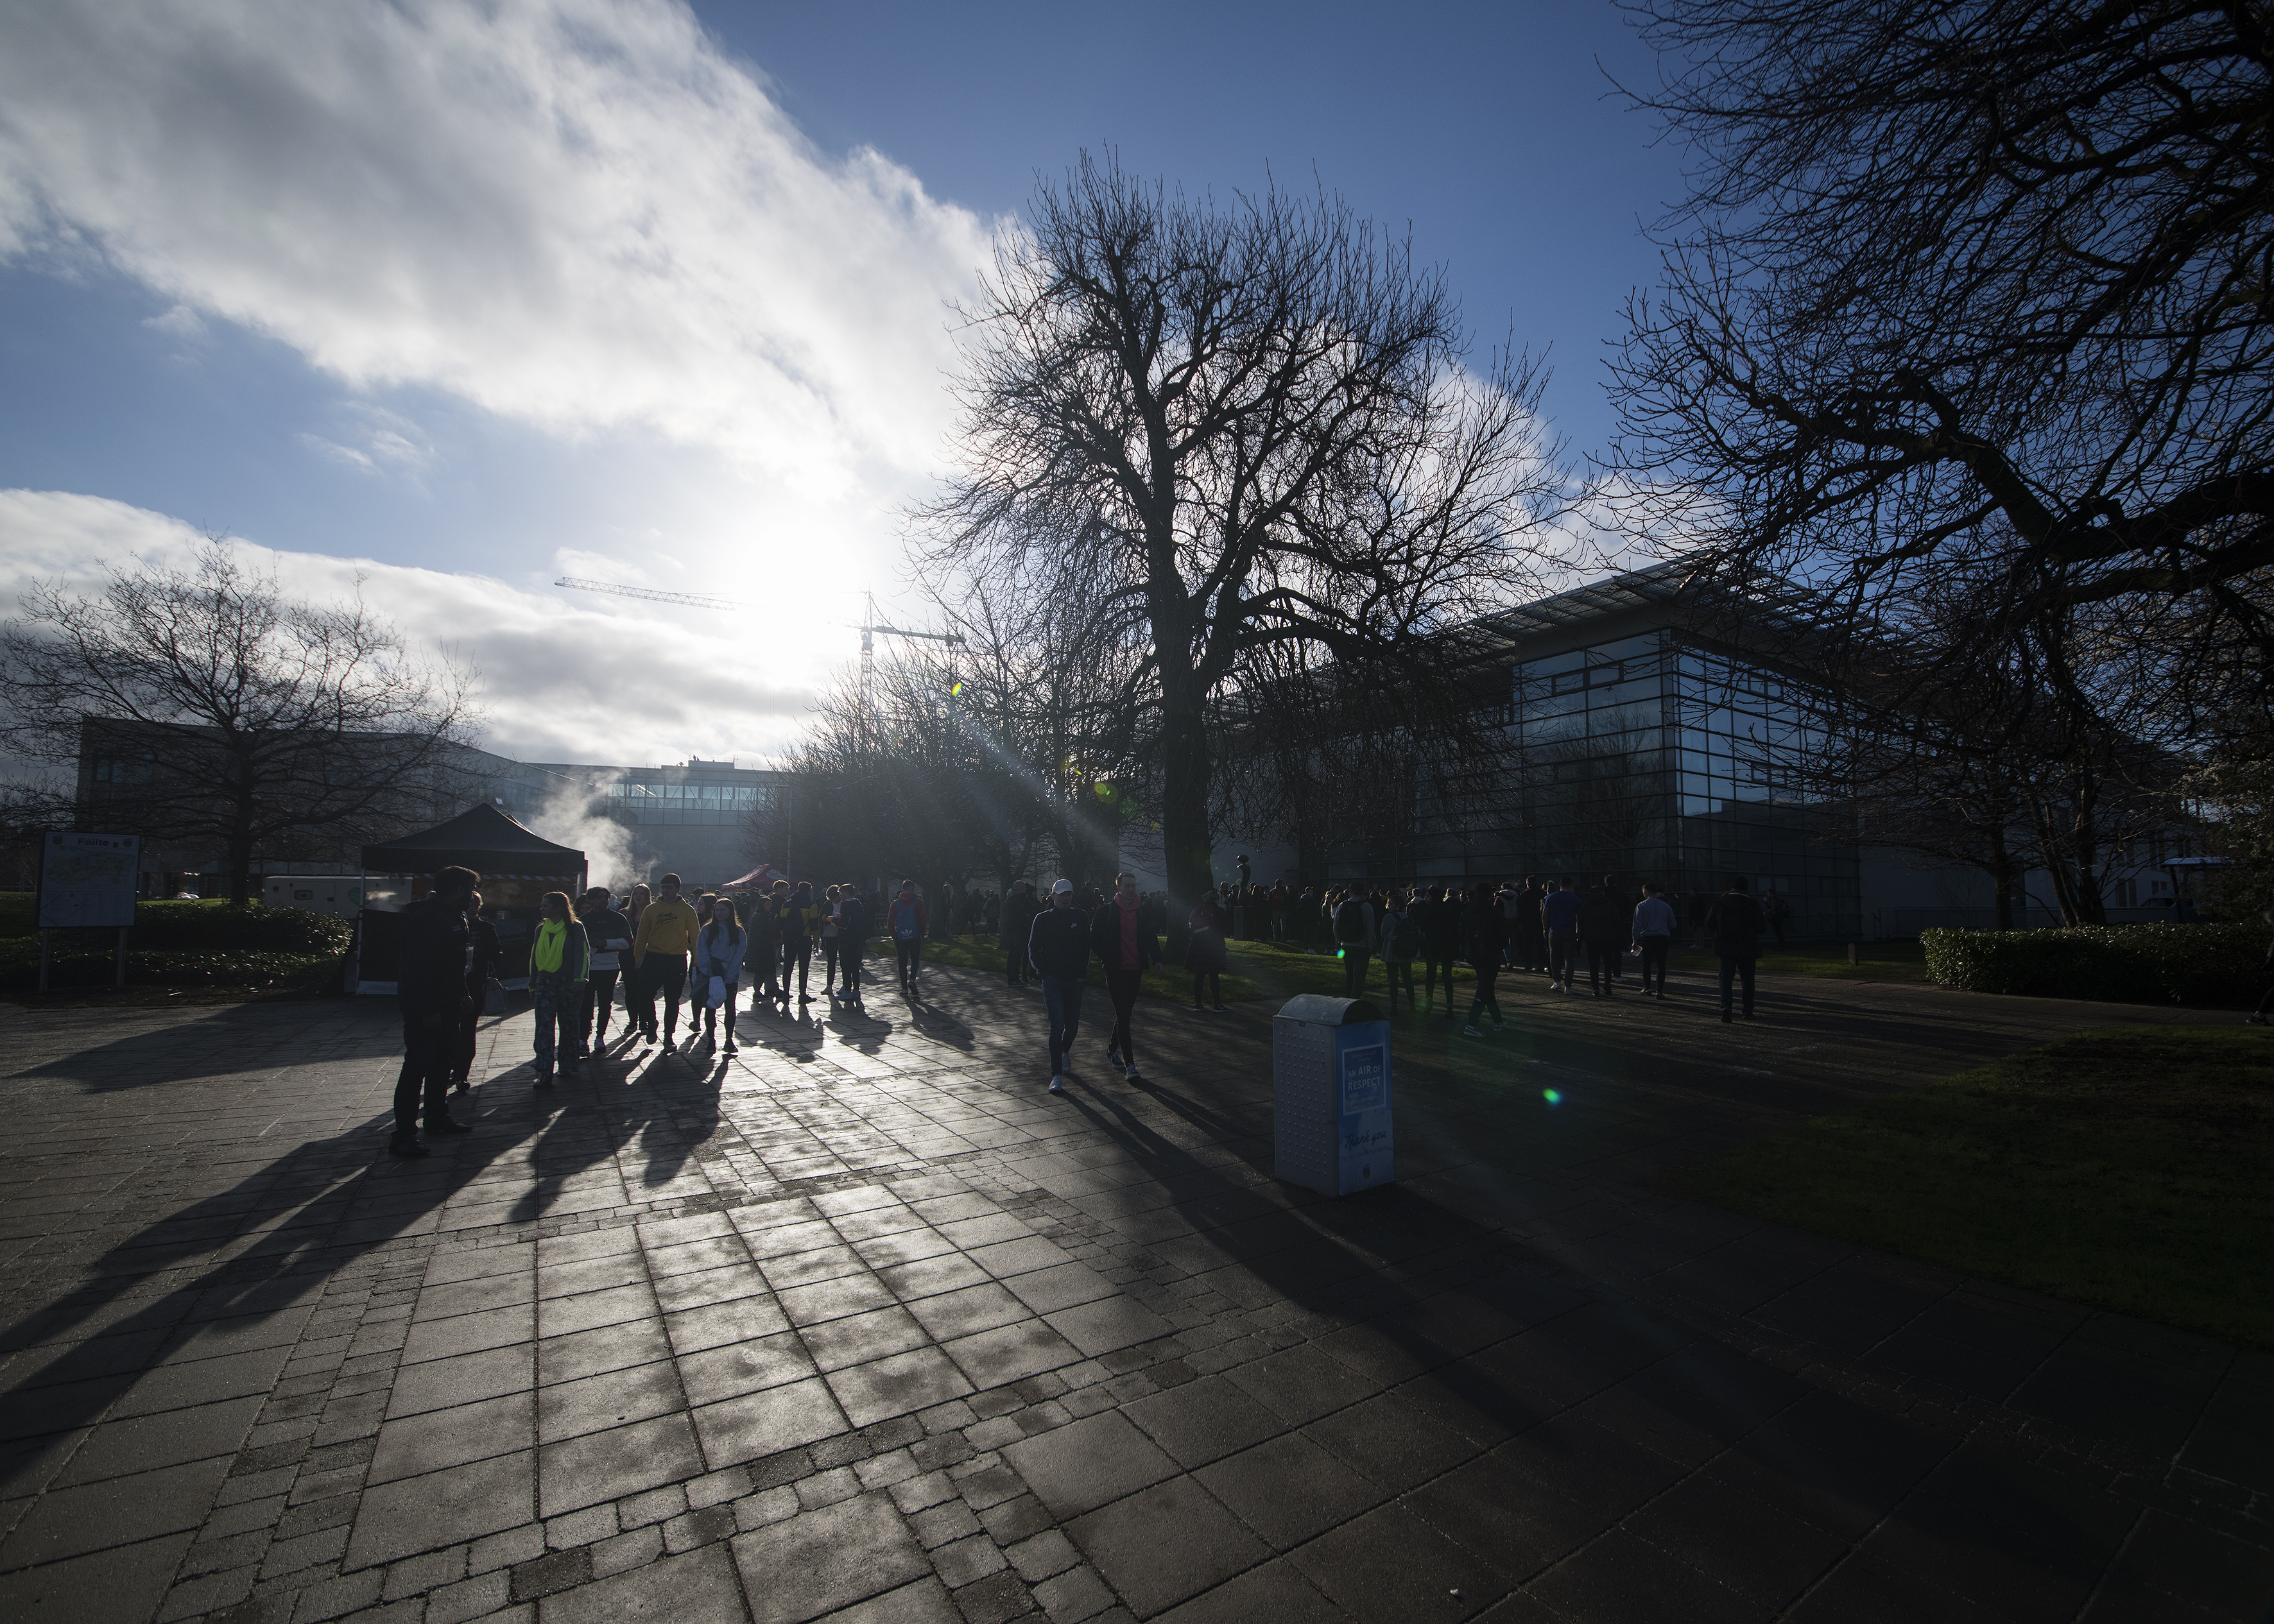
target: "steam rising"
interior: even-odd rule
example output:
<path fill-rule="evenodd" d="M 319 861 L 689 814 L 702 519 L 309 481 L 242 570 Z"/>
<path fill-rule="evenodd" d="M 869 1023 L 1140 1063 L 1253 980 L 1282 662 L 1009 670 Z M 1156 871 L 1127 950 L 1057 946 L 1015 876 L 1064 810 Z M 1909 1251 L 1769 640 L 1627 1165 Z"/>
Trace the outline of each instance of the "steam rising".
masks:
<path fill-rule="evenodd" d="M 589 884 L 607 886 L 613 893 L 620 895 L 645 876 L 647 865 L 635 861 L 629 827 L 611 818 L 593 814 L 590 794 L 573 786 L 563 786 L 528 816 L 526 826 L 549 840 L 583 850 L 586 856 Z"/>

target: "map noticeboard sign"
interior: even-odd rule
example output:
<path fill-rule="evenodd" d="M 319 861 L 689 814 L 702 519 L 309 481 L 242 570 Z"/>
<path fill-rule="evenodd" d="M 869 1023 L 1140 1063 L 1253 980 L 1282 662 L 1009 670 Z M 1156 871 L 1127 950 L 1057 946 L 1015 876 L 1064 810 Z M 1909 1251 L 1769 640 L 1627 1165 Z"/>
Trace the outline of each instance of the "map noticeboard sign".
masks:
<path fill-rule="evenodd" d="M 73 928 L 126 929 L 133 924 L 140 838 L 137 836 L 51 831 L 43 835 L 36 927 L 40 929 Z"/>
<path fill-rule="evenodd" d="M 1388 1023 L 1372 1022 L 1343 1026 L 1336 1032 L 1337 1130 L 1337 1193 L 1345 1194 L 1396 1180 L 1392 1110 L 1392 1083 Z"/>

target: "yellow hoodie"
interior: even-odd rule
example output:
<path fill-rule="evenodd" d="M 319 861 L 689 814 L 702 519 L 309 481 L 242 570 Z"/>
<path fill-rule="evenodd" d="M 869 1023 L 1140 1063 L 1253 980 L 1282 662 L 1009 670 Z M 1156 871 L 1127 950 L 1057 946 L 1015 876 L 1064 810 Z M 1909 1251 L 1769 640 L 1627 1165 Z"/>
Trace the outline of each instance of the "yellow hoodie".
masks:
<path fill-rule="evenodd" d="M 636 966 L 651 951 L 676 956 L 690 951 L 698 929 L 695 908 L 683 898 L 651 901 L 641 914 L 635 936 L 633 951 Z"/>

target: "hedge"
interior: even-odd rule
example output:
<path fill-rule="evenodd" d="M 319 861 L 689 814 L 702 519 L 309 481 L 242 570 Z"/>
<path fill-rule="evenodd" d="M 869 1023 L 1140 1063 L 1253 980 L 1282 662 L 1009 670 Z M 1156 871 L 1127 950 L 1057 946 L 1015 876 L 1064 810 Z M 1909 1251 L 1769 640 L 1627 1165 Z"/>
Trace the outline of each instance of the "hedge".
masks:
<path fill-rule="evenodd" d="M 305 954 L 236 950 L 142 951 L 129 948 L 126 975 L 131 985 L 260 987 L 311 986 L 336 969 L 339 960 L 335 953 Z M 116 953 L 76 949 L 50 953 L 50 986 L 57 988 L 111 984 L 116 975 Z M 37 943 L 19 940 L 0 944 L 0 989 L 19 990 L 37 988 L 39 959 Z"/>
<path fill-rule="evenodd" d="M 2009 931 L 1929 929 L 1919 933 L 1929 977 L 1943 986 L 1979 992 L 2128 1003 L 2176 1003 L 2196 1006 L 2234 1007 L 2254 1004 L 2264 985 L 2268 934 L 2263 925 L 2154 922 Z"/>
<path fill-rule="evenodd" d="M 221 901 L 147 901 L 137 904 L 129 951 L 253 952 L 303 955 L 344 952 L 353 931 L 348 920 L 303 909 L 270 907 L 256 903 L 239 908 Z M 0 899 L 0 936 L 35 939 L 31 895 L 20 893 Z M 96 951 L 115 944 L 115 932 L 69 930 L 55 932 L 52 945 L 56 951 Z"/>

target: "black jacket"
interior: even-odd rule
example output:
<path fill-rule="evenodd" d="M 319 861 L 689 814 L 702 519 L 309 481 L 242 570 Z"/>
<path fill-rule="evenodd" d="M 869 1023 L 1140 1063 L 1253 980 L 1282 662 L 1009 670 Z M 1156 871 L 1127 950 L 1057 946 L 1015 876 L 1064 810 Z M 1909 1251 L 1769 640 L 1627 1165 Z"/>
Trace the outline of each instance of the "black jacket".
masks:
<path fill-rule="evenodd" d="M 420 1015 L 444 1014 L 455 1017 L 468 992 L 470 933 L 463 910 L 446 905 L 441 898 L 432 895 L 407 909 L 396 978 L 398 1001 L 406 1012 Z"/>
<path fill-rule="evenodd" d="M 1758 938 L 1765 926 L 1758 904 L 1750 893 L 1732 891 L 1718 898 L 1703 927 L 1713 937 L 1714 951 L 1720 956 L 1741 959 L 1758 958 Z"/>
<path fill-rule="evenodd" d="M 1497 903 L 1490 899 L 1471 903 L 1460 918 L 1463 929 L 1463 955 L 1472 967 L 1481 972 L 1498 968 L 1502 963 L 1502 951 L 1506 933 L 1505 923 Z"/>
<path fill-rule="evenodd" d="M 868 929 L 866 908 L 857 897 L 847 897 L 840 901 L 839 908 L 839 936 L 840 950 L 847 945 L 857 950 L 865 940 Z"/>
<path fill-rule="evenodd" d="M 1037 911 L 1036 902 L 1020 889 L 1005 898 L 999 914 L 999 935 L 1004 946 L 1014 951 L 1024 951 L 1030 936 L 1032 924 Z"/>
<path fill-rule="evenodd" d="M 1107 968 L 1121 968 L 1121 911 L 1118 902 L 1111 898 L 1091 914 L 1090 948 Z M 1137 910 L 1137 943 L 1141 969 L 1158 966 L 1164 963 L 1156 936 L 1150 928 L 1149 910 L 1141 901 Z"/>
<path fill-rule="evenodd" d="M 1090 951 L 1088 915 L 1078 907 L 1061 909 L 1052 906 L 1037 914 L 1031 929 L 1028 950 L 1030 962 L 1036 972 L 1046 978 L 1086 979 Z"/>

